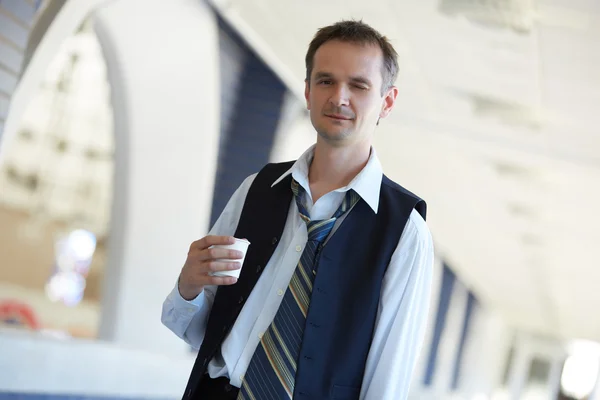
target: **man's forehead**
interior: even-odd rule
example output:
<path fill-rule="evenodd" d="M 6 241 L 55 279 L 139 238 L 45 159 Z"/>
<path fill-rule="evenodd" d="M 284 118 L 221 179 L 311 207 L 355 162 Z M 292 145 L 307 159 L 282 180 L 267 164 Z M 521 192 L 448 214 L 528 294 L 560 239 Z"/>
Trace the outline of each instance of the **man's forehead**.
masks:
<path fill-rule="evenodd" d="M 367 43 L 360 43 L 336 41 L 329 41 L 322 45 L 317 51 L 313 60 L 313 74 L 318 73 L 327 73 L 332 74 L 340 70 L 351 72 L 350 69 L 354 69 L 353 73 L 379 73 L 383 65 L 383 55 L 379 46 Z"/>

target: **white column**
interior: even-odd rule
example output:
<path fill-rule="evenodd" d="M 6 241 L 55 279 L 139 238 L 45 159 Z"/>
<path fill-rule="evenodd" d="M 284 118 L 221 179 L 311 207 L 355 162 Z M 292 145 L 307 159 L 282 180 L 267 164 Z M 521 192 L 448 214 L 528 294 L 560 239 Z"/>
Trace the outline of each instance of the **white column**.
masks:
<path fill-rule="evenodd" d="M 452 380 L 454 371 L 455 361 L 461 337 L 465 315 L 468 293 L 464 285 L 459 281 L 457 276 L 452 292 L 444 329 L 442 334 L 438 351 L 438 356 L 436 370 L 433 383 L 436 393 L 446 393 L 451 390 Z"/>
<path fill-rule="evenodd" d="M 512 330 L 502 318 L 489 309 L 481 307 L 475 312 L 473 324 L 470 331 L 469 340 L 465 349 L 461 391 L 464 395 L 471 396 L 478 394 L 490 396 L 495 389 L 501 385 L 504 371 L 507 360 L 512 338 Z"/>
<path fill-rule="evenodd" d="M 130 347 L 169 353 L 176 351 L 187 352 L 187 346 L 161 324 L 160 318 L 162 302 L 175 283 L 191 242 L 203 236 L 208 230 L 218 147 L 219 112 L 218 29 L 215 15 L 202 0 L 120 0 L 108 4 L 95 13 L 95 26 L 106 60 L 112 92 L 115 126 L 115 175 L 114 200 L 109 238 L 109 256 L 105 276 L 100 329 L 100 338 Z"/>
<path fill-rule="evenodd" d="M 548 398 L 551 400 L 556 400 L 560 391 L 560 385 L 562 370 L 564 362 L 564 357 L 555 357 L 552 361 L 551 368 L 549 373 L 547 385 L 547 389 L 549 396 Z"/>
<path fill-rule="evenodd" d="M 513 360 L 510 369 L 508 382 L 509 398 L 511 400 L 520 400 L 526 385 L 531 362 L 532 356 L 530 349 L 525 338 L 521 336 L 517 338 Z"/>
<path fill-rule="evenodd" d="M 600 400 L 600 369 L 597 378 L 596 383 L 592 392 L 589 396 L 588 400 Z"/>

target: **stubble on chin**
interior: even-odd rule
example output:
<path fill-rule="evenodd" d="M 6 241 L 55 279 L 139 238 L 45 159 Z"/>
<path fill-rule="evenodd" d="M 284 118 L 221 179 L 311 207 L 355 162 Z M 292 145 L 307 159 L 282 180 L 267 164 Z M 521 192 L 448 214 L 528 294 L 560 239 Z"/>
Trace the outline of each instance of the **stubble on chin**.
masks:
<path fill-rule="evenodd" d="M 346 141 L 352 134 L 352 131 L 349 129 L 344 129 L 343 131 L 331 132 L 324 129 L 317 129 L 317 133 L 319 137 L 328 143 L 334 146 L 340 145 Z"/>

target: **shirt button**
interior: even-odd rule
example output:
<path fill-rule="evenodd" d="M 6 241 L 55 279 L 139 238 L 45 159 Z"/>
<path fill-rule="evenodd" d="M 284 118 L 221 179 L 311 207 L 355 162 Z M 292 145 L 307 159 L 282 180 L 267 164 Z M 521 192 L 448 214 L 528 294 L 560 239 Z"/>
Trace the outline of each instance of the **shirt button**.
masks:
<path fill-rule="evenodd" d="M 240 381 L 244 382 L 243 381 L 244 379 L 244 375 L 240 375 L 239 379 L 240 377 Z"/>
<path fill-rule="evenodd" d="M 281 289 L 280 288 L 277 292 L 278 295 L 281 296 L 284 294 L 283 290 Z"/>
<path fill-rule="evenodd" d="M 296 246 L 296 251 L 299 252 L 302 250 L 302 247 L 299 245 Z"/>
<path fill-rule="evenodd" d="M 261 339 L 263 338 L 264 332 L 263 334 L 262 332 L 258 334 L 258 338 Z"/>

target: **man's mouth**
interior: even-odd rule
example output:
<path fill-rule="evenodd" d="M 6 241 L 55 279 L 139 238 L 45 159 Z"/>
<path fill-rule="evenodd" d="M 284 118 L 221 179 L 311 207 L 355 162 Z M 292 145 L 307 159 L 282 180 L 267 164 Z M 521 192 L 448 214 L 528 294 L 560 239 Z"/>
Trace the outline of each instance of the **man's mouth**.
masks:
<path fill-rule="evenodd" d="M 350 120 L 353 119 L 349 117 L 344 115 L 336 114 L 325 114 L 327 117 L 338 120 Z"/>

